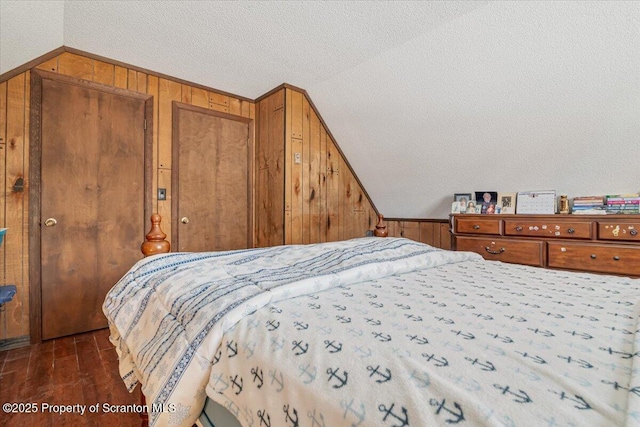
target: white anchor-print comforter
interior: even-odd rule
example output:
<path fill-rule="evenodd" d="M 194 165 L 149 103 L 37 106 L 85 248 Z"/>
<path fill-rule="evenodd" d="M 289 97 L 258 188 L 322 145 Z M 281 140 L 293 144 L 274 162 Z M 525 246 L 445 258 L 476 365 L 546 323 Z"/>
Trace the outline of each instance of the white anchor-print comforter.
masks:
<path fill-rule="evenodd" d="M 121 375 L 130 388 L 140 380 L 150 403 L 167 405 L 150 416 L 154 425 L 190 425 L 200 413 L 206 395 L 229 409 L 245 427 L 275 426 L 419 426 L 448 425 L 589 426 L 640 425 L 637 334 L 640 281 L 626 278 L 554 271 L 486 261 L 473 253 L 444 251 L 404 239 L 367 238 L 327 244 L 292 246 L 211 254 L 172 254 L 145 259 L 114 287 L 104 305 L 120 357 Z"/>

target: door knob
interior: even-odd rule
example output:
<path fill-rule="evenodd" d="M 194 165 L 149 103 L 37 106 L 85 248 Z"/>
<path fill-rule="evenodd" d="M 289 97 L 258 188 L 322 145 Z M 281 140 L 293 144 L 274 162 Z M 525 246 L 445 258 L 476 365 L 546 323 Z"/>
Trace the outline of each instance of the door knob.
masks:
<path fill-rule="evenodd" d="M 54 218 L 47 218 L 44 223 L 46 227 L 52 227 L 56 225 L 57 224 L 57 220 Z"/>
<path fill-rule="evenodd" d="M 184 224 L 188 224 L 189 222 L 188 216 L 187 218 L 186 216 L 182 218 L 181 221 Z"/>

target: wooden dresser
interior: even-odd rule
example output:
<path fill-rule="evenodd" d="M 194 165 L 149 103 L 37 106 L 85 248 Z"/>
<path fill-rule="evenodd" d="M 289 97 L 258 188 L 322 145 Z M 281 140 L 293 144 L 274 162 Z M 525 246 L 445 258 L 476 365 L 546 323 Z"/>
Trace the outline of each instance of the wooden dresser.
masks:
<path fill-rule="evenodd" d="M 491 215 L 457 214 L 451 216 L 455 250 L 472 251 L 480 254 L 486 259 L 543 267 L 634 276 L 640 276 L 640 215 Z"/>

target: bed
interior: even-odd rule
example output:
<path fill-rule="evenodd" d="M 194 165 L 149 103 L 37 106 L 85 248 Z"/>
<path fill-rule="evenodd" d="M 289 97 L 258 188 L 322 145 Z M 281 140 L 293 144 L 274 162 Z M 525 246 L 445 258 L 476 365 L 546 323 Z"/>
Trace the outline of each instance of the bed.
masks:
<path fill-rule="evenodd" d="M 130 391 L 140 382 L 149 407 L 149 423 L 156 426 L 205 424 L 223 408 L 240 426 L 325 426 L 418 426 L 475 425 L 625 426 L 640 425 L 640 397 L 638 333 L 640 279 L 550 270 L 485 260 L 475 253 L 446 251 L 406 239 L 369 237 L 340 242 L 207 253 L 171 253 L 151 255 L 137 263 L 110 291 L 103 306 L 120 361 L 120 374 Z M 214 419 L 216 427 L 227 426 Z"/>

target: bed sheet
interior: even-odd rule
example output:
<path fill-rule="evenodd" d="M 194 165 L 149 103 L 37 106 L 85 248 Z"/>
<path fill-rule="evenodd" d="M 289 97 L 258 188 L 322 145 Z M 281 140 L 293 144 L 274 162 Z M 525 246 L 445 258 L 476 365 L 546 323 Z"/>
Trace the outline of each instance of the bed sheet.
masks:
<path fill-rule="evenodd" d="M 339 285 L 319 292 L 278 300 L 242 319 L 223 335 L 220 348 L 216 351 L 206 392 L 213 400 L 228 408 L 245 427 L 264 426 L 420 426 L 453 425 L 492 426 L 640 426 L 640 397 L 638 333 L 640 281 L 627 278 L 555 271 L 489 261 L 471 257 L 467 260 L 397 272 L 376 279 Z"/>
<path fill-rule="evenodd" d="M 110 338 L 119 356 L 120 375 L 130 391 L 140 382 L 149 406 L 149 419 L 152 426 L 191 425 L 200 414 L 206 395 L 205 389 L 225 332 L 240 320 L 271 303 L 319 292 L 341 285 L 349 285 L 408 271 L 481 258 L 477 254 L 445 251 L 405 239 L 362 238 L 342 242 L 207 253 L 173 253 L 149 257 L 136 264 L 108 293 L 103 306 L 111 332 Z"/>
<path fill-rule="evenodd" d="M 147 258 L 136 265 L 110 291 L 103 306 L 119 356 L 121 376 L 130 390 L 140 381 L 150 404 L 150 425 L 191 425 L 200 413 L 207 395 L 229 408 L 245 426 L 426 425 L 637 425 L 640 418 L 638 407 L 638 302 L 640 281 L 618 277 L 561 272 L 485 261 L 473 253 L 444 251 L 404 239 L 369 238 L 336 243 L 195 254 L 169 254 Z"/>

